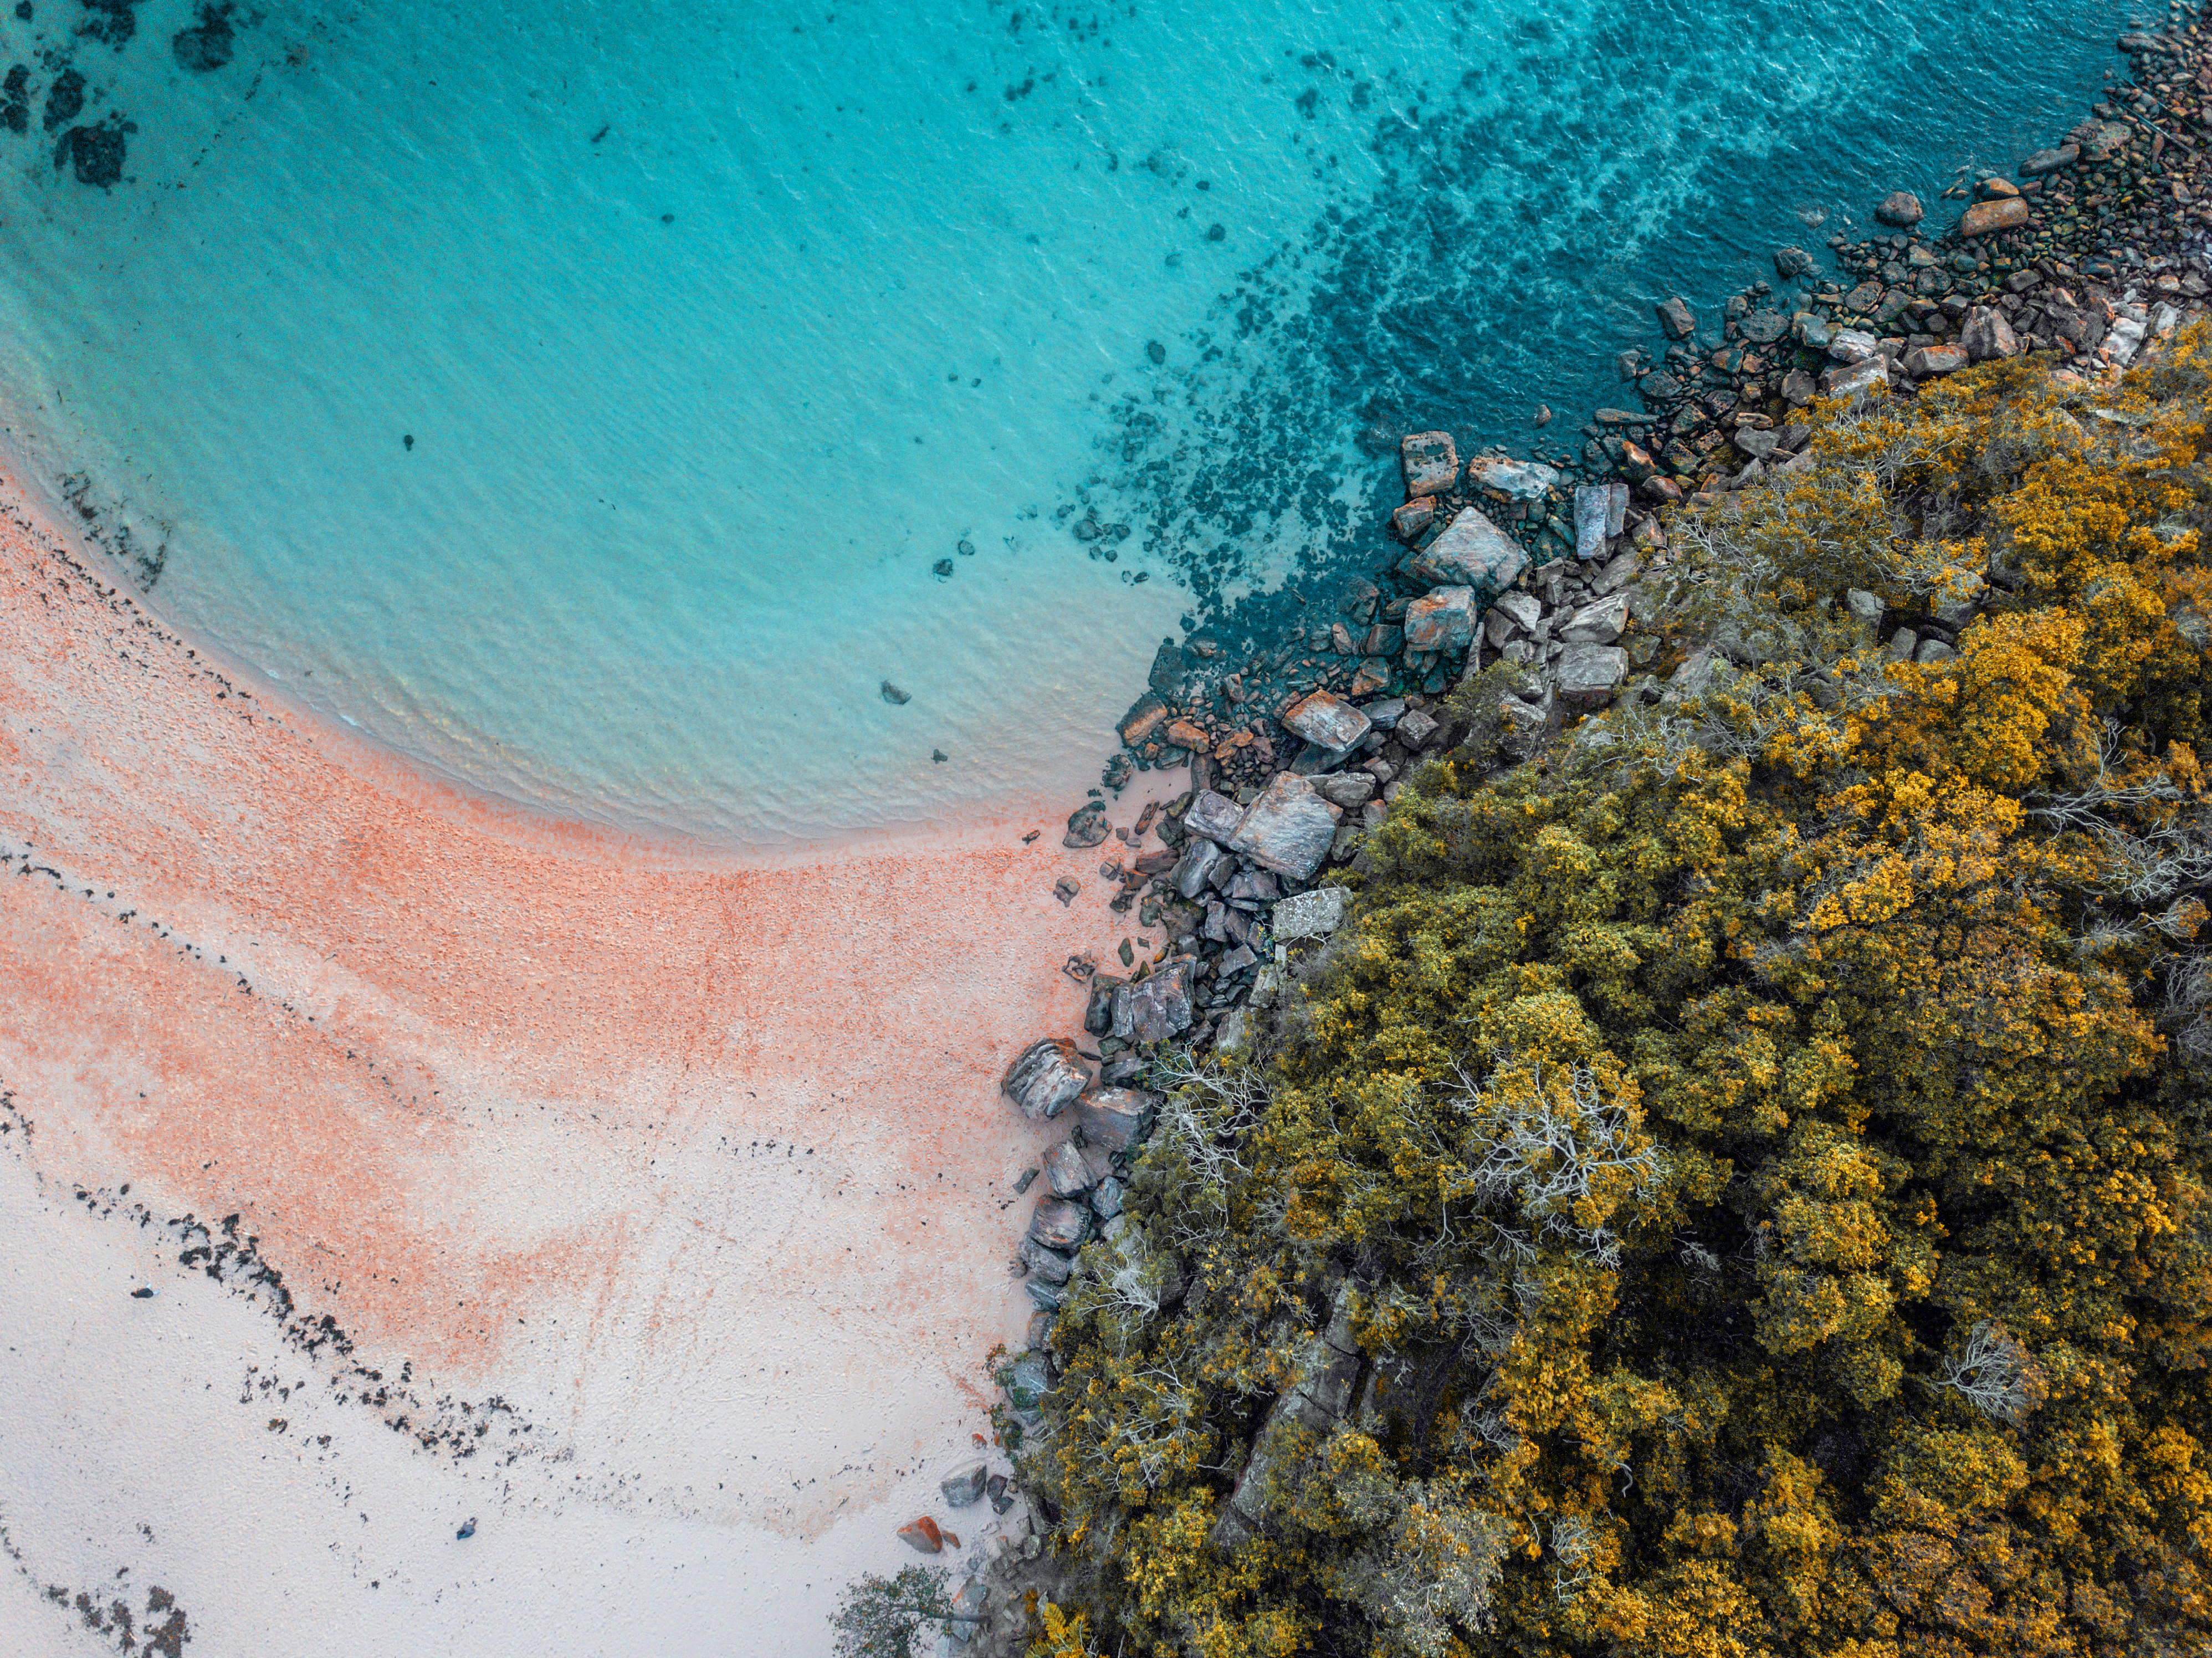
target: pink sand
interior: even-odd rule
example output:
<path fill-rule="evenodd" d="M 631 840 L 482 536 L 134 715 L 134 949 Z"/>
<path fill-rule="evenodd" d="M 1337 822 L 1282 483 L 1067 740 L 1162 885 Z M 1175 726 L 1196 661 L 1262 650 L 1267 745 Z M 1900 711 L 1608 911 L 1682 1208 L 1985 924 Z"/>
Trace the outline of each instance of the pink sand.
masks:
<path fill-rule="evenodd" d="M 712 1527 L 809 1540 L 848 1521 L 846 1558 L 898 1564 L 890 1528 L 935 1503 L 934 1479 L 988 1428 L 986 1351 L 1018 1340 L 1029 1308 L 1005 1264 L 1030 1210 L 1010 1184 L 1054 1138 L 1013 1113 L 995 1083 L 1019 1046 L 1073 1029 L 1083 994 L 1059 964 L 1119 943 L 1091 854 L 1060 848 L 1066 800 L 1021 802 L 981 821 L 781 861 L 633 842 L 471 799 L 230 677 L 72 549 L 9 484 L 0 506 L 0 942 L 10 1015 L 0 1023 L 0 1079 L 33 1127 L 27 1160 L 48 1192 L 122 1187 L 157 1216 L 237 1214 L 309 1316 L 328 1313 L 388 1375 L 410 1363 L 417 1395 L 511 1402 L 573 1497 Z M 781 1649 L 817 1650 L 826 1577 Z M 1073 908 L 1051 890 L 1068 873 L 1085 885 Z M 35 1552 L 37 1515 L 4 1515 Z"/>

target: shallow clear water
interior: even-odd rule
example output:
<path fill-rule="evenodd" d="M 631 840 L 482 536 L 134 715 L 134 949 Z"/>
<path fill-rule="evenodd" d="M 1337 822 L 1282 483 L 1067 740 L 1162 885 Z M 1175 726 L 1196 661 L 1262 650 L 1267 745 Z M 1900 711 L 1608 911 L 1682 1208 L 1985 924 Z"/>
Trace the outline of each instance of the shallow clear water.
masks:
<path fill-rule="evenodd" d="M 222 15 L 179 0 L 37 0 L 31 21 L 0 15 L 7 61 L 25 66 L 25 133 L 0 131 L 0 367 L 20 456 L 73 495 L 161 607 L 324 711 L 486 789 L 603 821 L 763 842 L 934 817 L 1006 791 L 1083 785 L 1163 635 L 1192 622 L 1249 635 L 1277 620 L 1285 573 L 1311 589 L 1379 555 L 1395 433 L 1425 425 L 1518 443 L 1540 399 L 1571 420 L 1617 394 L 1612 354 L 1650 333 L 1650 301 L 1678 289 L 1711 306 L 1789 240 L 1814 247 L 1891 186 L 1934 197 L 1962 164 L 2005 165 L 2076 118 L 2130 9 L 2102 1 L 1922 9 L 1826 0 L 1753 9 L 1711 1 L 1073 7 L 958 0 L 339 7 L 281 1 Z M 46 129 L 53 87 L 73 69 L 85 106 Z"/>

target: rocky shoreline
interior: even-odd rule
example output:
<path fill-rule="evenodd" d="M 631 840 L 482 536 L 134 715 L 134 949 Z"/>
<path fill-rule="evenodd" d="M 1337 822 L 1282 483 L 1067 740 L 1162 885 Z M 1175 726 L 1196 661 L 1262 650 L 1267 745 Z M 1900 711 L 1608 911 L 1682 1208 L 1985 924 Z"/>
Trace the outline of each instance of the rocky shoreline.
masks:
<path fill-rule="evenodd" d="M 1574 720 L 1616 702 L 1695 694 L 1705 664 L 1668 647 L 1668 509 L 1787 480 L 1812 464 L 1799 414 L 1818 399 L 1911 395 L 1973 362 L 2026 356 L 2084 384 L 2124 371 L 2147 343 L 2206 313 L 2212 229 L 2212 27 L 2177 3 L 2161 30 L 2136 29 L 2117 42 L 2130 65 L 2077 126 L 2006 174 L 1961 174 L 1945 197 L 1968 205 L 1939 230 L 1916 197 L 1895 191 L 1874 208 L 1875 233 L 1773 251 L 1774 276 L 1728 298 L 1715 322 L 1675 295 L 1654 306 L 1658 339 L 1620 352 L 1625 406 L 1594 410 L 1577 455 L 1551 445 L 1549 461 L 1488 450 L 1462 460 L 1448 432 L 1407 434 L 1400 446 L 1406 499 L 1389 516 L 1395 561 L 1332 593 L 1299 593 L 1312 618 L 1283 643 L 1239 661 L 1204 632 L 1164 645 L 1094 797 L 1070 815 L 1064 844 L 1101 850 L 1100 882 L 1140 931 L 1112 963 L 1072 959 L 1064 970 L 1090 987 L 1082 1039 L 1042 1038 L 1007 1068 L 1002 1090 L 1024 1115 L 1072 1129 L 1018 1188 L 1044 1181 L 1011 1265 L 1036 1304 L 1026 1350 L 1002 1367 L 1001 1448 L 1017 1452 L 1054 1380 L 1051 1323 L 1076 1276 L 1119 1271 L 1122 1183 L 1177 1065 L 1202 1052 L 1238 1053 L 1346 915 L 1365 841 L 1419 764 L 1466 745 L 1501 769 L 1526 761 Z M 999 1530 L 996 1558 L 963 1585 L 939 1646 L 1019 1652 L 1029 1635 L 1024 1590 L 1049 1594 L 1057 1576 L 1042 1543 L 1052 1516 L 1024 1509 Z M 1941 660 L 1978 608 L 1967 601 L 1902 614 L 1856 593 L 1893 657 Z M 1189 790 L 1116 826 L 1108 801 L 1136 772 L 1189 766 Z M 1005 1516 L 1022 1493 L 980 1462 L 944 1482 L 948 1505 L 988 1500 Z M 958 1541 L 926 1515 L 900 1533 L 928 1555 Z"/>

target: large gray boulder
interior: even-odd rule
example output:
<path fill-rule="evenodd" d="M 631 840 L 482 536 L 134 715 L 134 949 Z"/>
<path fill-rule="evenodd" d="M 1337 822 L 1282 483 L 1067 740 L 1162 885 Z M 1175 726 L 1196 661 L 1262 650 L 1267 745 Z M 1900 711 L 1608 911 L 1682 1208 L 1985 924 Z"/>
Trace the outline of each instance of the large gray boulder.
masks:
<path fill-rule="evenodd" d="M 1277 774 L 1248 811 L 1228 843 L 1231 850 L 1243 854 L 1257 864 L 1302 883 L 1310 879 L 1328 853 L 1341 811 L 1316 793 L 1310 780 L 1287 773 Z"/>
<path fill-rule="evenodd" d="M 1196 901 L 1204 891 L 1218 885 L 1227 877 L 1222 872 L 1234 865 L 1234 859 L 1214 841 L 1201 835 L 1193 835 L 1170 875 L 1170 884 L 1181 898 Z M 1233 823 L 1228 832 L 1233 833 Z"/>
<path fill-rule="evenodd" d="M 1286 708 L 1279 717 L 1282 725 L 1294 734 L 1324 749 L 1340 750 L 1349 749 L 1362 740 L 1372 727 L 1368 717 L 1358 708 L 1326 690 L 1316 690 Z"/>
<path fill-rule="evenodd" d="M 1526 556 L 1521 546 L 1482 513 L 1472 507 L 1462 510 L 1429 547 L 1409 556 L 1401 567 L 1414 578 L 1433 586 L 1466 586 L 1489 599 L 1506 591 L 1518 577 L 1526 565 Z"/>
<path fill-rule="evenodd" d="M 1480 605 L 1473 588 L 1467 586 L 1440 587 L 1409 603 L 1404 618 L 1404 637 L 1407 649 L 1445 652 L 1466 650 L 1472 643 Z"/>
<path fill-rule="evenodd" d="M 1062 1141 L 1046 1154 L 1042 1166 L 1050 1191 L 1058 1197 L 1075 1199 L 1088 1192 L 1096 1182 L 1096 1176 L 1080 1151 L 1071 1141 Z"/>
<path fill-rule="evenodd" d="M 1028 1238 L 1044 1248 L 1069 1254 L 1079 1248 L 1088 1234 L 1091 1214 L 1086 1203 L 1048 1196 L 1039 1200 L 1028 1230 Z"/>
<path fill-rule="evenodd" d="M 1968 311 L 1958 338 L 1971 361 L 1978 361 L 2014 357 L 2020 354 L 2021 344 L 2004 314 L 1992 307 L 1982 307 Z"/>
<path fill-rule="evenodd" d="M 1556 469 L 1540 463 L 1515 461 L 1499 458 L 1479 458 L 1468 463 L 1467 482 L 1470 489 L 1484 489 L 1512 499 L 1524 501 L 1540 500 L 1559 483 L 1561 474 Z"/>
<path fill-rule="evenodd" d="M 1035 1278 L 1049 1285 L 1058 1286 L 1066 1284 L 1073 1274 L 1074 1262 L 1072 1254 L 1048 1247 L 1033 1237 L 1024 1239 L 1018 1251 L 1019 1258 Z"/>
<path fill-rule="evenodd" d="M 1190 1028 L 1194 1015 L 1190 993 L 1191 959 L 1182 957 L 1157 970 L 1142 981 L 1123 986 L 1115 992 L 1113 1035 L 1121 1040 L 1143 1043 L 1164 1041 Z"/>
<path fill-rule="evenodd" d="M 1627 652 L 1617 647 L 1590 643 L 1568 644 L 1553 669 L 1559 697 L 1576 706 L 1601 706 L 1609 701 L 1627 674 Z"/>
<path fill-rule="evenodd" d="M 1617 593 L 1597 600 L 1573 612 L 1556 637 L 1569 645 L 1588 643 L 1610 645 L 1616 642 L 1628 624 L 1631 607 L 1626 595 Z"/>
<path fill-rule="evenodd" d="M 1624 483 L 1579 485 L 1574 494 L 1573 509 L 1577 558 L 1586 562 L 1604 558 L 1607 537 L 1620 533 L 1624 525 L 1629 491 Z"/>
<path fill-rule="evenodd" d="M 1186 830 L 1225 844 L 1236 831 L 1244 811 L 1231 799 L 1212 790 L 1198 790 L 1182 819 Z"/>
<path fill-rule="evenodd" d="M 1284 900 L 1276 905 L 1270 917 L 1270 930 L 1279 942 L 1328 936 L 1341 926 L 1350 895 L 1346 887 L 1323 887 Z"/>
<path fill-rule="evenodd" d="M 1002 1090 L 1025 1115 L 1036 1121 L 1054 1118 L 1091 1084 L 1091 1072 L 1079 1060 L 1074 1043 L 1064 1039 L 1044 1039 L 1032 1044 L 1014 1060 L 1002 1078 Z"/>
<path fill-rule="evenodd" d="M 1075 1121 L 1087 1145 L 1115 1153 L 1125 1153 L 1142 1138 L 1155 1106 L 1154 1096 L 1142 1090 L 1122 1087 L 1102 1087 L 1087 1092 L 1075 1105 Z"/>

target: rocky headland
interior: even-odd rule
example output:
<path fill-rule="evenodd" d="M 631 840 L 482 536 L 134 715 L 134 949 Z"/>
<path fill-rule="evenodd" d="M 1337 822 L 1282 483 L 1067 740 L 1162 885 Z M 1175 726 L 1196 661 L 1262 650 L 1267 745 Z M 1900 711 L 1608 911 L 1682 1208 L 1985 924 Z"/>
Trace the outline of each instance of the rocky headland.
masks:
<path fill-rule="evenodd" d="M 1714 645 L 1689 647 L 1672 627 L 1671 511 L 1786 483 L 1811 465 L 1809 412 L 1918 393 L 1973 363 L 2024 357 L 2081 387 L 2115 379 L 2206 308 L 2212 228 L 2212 30 L 2177 4 L 2162 29 L 2135 29 L 2117 42 L 2130 64 L 2076 125 L 2004 172 L 1961 173 L 1935 204 L 1898 190 L 1872 205 L 1872 230 L 1772 251 L 1773 275 L 1709 307 L 1674 295 L 1653 301 L 1654 337 L 1620 350 L 1621 404 L 1592 410 L 1577 453 L 1551 444 L 1548 460 L 1491 449 L 1462 458 L 1449 431 L 1407 433 L 1399 445 L 1405 500 L 1389 516 L 1395 560 L 1333 591 L 1297 593 L 1310 621 L 1241 659 L 1204 633 L 1164 645 L 1093 799 L 1069 816 L 1065 845 L 1099 850 L 1098 884 L 1061 899 L 1108 902 L 1140 931 L 1111 961 L 1073 957 L 1064 969 L 1090 992 L 1079 1035 L 1040 1038 L 1005 1073 L 1003 1094 L 1024 1118 L 1069 1129 L 1041 1164 L 1042 1184 L 1010 1263 L 1036 1306 L 1027 1346 L 1002 1366 L 1001 1450 L 1017 1453 L 1057 1377 L 1053 1317 L 1084 1272 L 1109 1270 L 1122 1219 L 1123 1181 L 1164 1095 L 1206 1052 L 1242 1053 L 1341 921 L 1359 881 L 1364 842 L 1425 761 L 1472 752 L 1500 772 L 1526 762 L 1578 720 L 1619 702 L 1677 702 L 1702 690 L 1717 662 Z M 1047 1545 L 1055 1516 L 1028 1509 L 994 1529 L 996 1558 L 963 1582 L 939 1648 L 1020 1652 L 1059 1576 Z M 1994 570 L 1978 597 L 1938 596 L 1897 608 L 1856 590 L 1848 602 L 1893 659 L 1942 661 L 2003 579 Z M 1189 788 L 1117 825 L 1110 799 L 1136 773 L 1189 767 Z M 982 1466 L 945 1483 L 949 1505 L 988 1498 L 1003 1515 L 1023 1493 L 1008 1475 Z M 901 1533 L 927 1555 L 941 1546 L 934 1520 Z"/>

